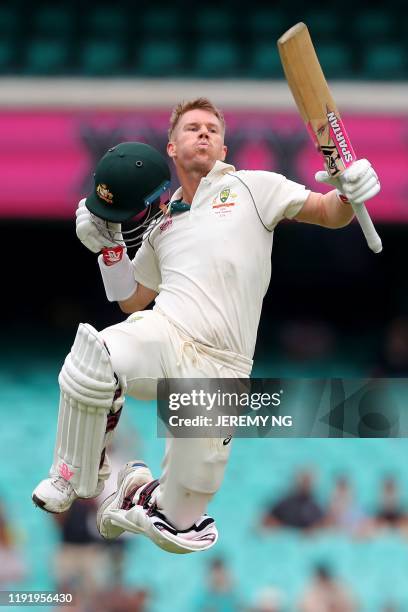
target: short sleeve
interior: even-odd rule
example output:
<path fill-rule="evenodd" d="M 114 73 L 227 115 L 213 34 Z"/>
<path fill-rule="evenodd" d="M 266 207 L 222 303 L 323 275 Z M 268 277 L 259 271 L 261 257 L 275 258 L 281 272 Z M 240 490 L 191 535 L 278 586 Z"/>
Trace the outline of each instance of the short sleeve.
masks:
<path fill-rule="evenodd" d="M 236 173 L 237 177 L 243 181 L 250 191 L 261 219 L 264 225 L 271 230 L 284 218 L 292 219 L 300 211 L 310 192 L 305 186 L 290 180 L 281 174 L 265 171 L 240 171 Z"/>
<path fill-rule="evenodd" d="M 148 239 L 144 239 L 132 262 L 132 264 L 136 281 L 148 288 L 159 293 L 159 286 L 161 282 L 161 275 L 156 254 Z"/>

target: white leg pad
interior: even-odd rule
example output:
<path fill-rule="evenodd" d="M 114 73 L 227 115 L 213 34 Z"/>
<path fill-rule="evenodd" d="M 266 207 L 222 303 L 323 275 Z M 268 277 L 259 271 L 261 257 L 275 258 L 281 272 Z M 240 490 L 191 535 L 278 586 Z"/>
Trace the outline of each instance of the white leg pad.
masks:
<path fill-rule="evenodd" d="M 109 354 L 99 333 L 90 324 L 80 324 L 70 353 L 67 357 L 59 375 L 59 382 L 61 390 L 56 447 L 50 475 L 60 475 L 70 482 L 79 497 L 92 497 L 96 490 L 99 470 L 107 425 L 107 416 L 113 406 L 117 381 L 112 366 Z"/>

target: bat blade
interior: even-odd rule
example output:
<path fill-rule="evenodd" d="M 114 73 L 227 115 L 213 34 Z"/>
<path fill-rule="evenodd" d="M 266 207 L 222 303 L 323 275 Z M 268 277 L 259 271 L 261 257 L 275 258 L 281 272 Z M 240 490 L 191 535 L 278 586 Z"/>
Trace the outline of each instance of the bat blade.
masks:
<path fill-rule="evenodd" d="M 307 26 L 303 23 L 298 23 L 282 35 L 278 40 L 277 44 L 285 76 L 303 120 L 313 140 L 318 151 L 323 155 L 327 172 L 334 177 L 342 172 L 357 159 L 341 119 L 339 112 L 327 83 L 314 48 Z M 381 241 L 365 208 L 364 204 L 356 205 L 352 203 L 353 208 L 361 226 L 370 248 L 375 252 L 380 252 L 382 248 Z"/>
<path fill-rule="evenodd" d="M 314 48 L 307 26 L 303 23 L 298 23 L 287 31 L 278 41 L 278 48 L 286 79 L 294 97 L 302 117 L 306 123 L 312 120 L 320 121 L 325 112 L 326 102 L 334 108 L 335 104 L 328 87 Z"/>

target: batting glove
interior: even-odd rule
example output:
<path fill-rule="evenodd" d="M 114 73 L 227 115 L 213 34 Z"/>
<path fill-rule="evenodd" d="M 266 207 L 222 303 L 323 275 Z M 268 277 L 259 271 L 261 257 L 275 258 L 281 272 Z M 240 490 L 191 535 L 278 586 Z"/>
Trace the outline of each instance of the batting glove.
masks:
<path fill-rule="evenodd" d="M 342 201 L 350 201 L 356 204 L 361 204 L 378 194 L 380 190 L 380 183 L 377 175 L 370 163 L 367 159 L 361 159 L 352 163 L 341 175 L 335 176 L 331 176 L 325 171 L 319 171 L 314 175 L 317 182 L 329 184 L 336 188 L 339 196 Z"/>
<path fill-rule="evenodd" d="M 121 224 L 117 223 L 103 221 L 94 216 L 85 205 L 85 198 L 79 202 L 76 212 L 76 234 L 80 241 L 90 250 L 95 253 L 102 252 L 106 265 L 111 265 L 121 260 L 125 247 L 121 230 Z"/>

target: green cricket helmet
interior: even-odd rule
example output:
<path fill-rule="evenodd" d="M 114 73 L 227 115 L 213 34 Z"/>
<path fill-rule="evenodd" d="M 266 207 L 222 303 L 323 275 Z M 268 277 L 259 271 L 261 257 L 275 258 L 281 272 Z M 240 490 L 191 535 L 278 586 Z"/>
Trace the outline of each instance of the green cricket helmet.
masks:
<path fill-rule="evenodd" d="M 100 230 L 108 233 L 107 237 L 114 240 L 109 223 L 121 223 L 130 221 L 137 225 L 128 231 L 122 230 L 123 237 L 128 246 L 137 246 L 141 241 L 148 228 L 163 214 L 159 206 L 168 202 L 170 198 L 170 183 L 171 175 L 169 167 L 165 159 L 156 149 L 144 143 L 136 142 L 123 142 L 109 149 L 97 164 L 94 176 L 94 188 L 92 193 L 86 198 L 85 205 L 94 216 L 94 220 Z"/>

